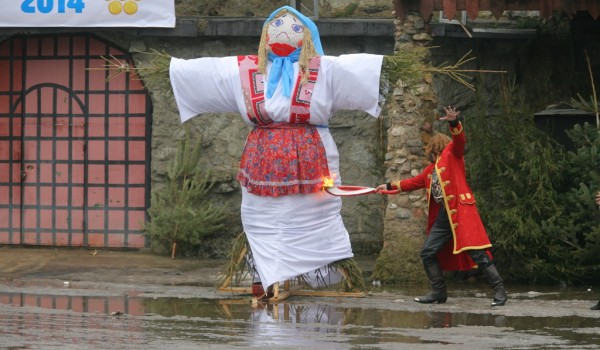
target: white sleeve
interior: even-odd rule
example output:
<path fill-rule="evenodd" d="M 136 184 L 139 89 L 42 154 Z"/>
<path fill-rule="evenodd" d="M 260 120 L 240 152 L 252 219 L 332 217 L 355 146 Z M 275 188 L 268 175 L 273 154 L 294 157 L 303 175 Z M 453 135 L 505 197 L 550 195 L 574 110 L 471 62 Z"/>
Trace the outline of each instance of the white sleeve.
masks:
<path fill-rule="evenodd" d="M 331 72 L 333 101 L 333 109 L 338 110 L 342 109 L 349 110 L 362 110 L 368 113 L 374 117 L 378 117 L 381 111 L 379 103 L 380 99 L 380 77 L 383 59 L 383 55 L 365 54 L 349 54 L 347 55 L 342 55 L 334 59 L 330 68 Z"/>
<path fill-rule="evenodd" d="M 236 57 L 228 57 L 216 58 L 209 57 L 205 58 L 187 59 L 172 58 L 170 62 L 170 80 L 182 123 L 199 114 L 206 113 L 229 112 L 239 112 L 238 106 L 236 102 L 236 91 L 241 89 L 241 85 Z"/>

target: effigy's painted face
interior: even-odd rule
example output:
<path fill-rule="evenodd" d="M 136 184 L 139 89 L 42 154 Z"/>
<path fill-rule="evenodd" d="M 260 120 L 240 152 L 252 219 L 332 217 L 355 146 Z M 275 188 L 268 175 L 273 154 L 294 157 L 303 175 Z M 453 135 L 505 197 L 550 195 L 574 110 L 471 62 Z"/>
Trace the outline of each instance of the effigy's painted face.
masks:
<path fill-rule="evenodd" d="M 305 26 L 297 17 L 290 13 L 285 13 L 282 16 L 275 18 L 268 23 L 267 34 L 267 50 L 279 56 L 287 56 L 298 48 L 302 46 L 302 42 L 304 35 Z"/>

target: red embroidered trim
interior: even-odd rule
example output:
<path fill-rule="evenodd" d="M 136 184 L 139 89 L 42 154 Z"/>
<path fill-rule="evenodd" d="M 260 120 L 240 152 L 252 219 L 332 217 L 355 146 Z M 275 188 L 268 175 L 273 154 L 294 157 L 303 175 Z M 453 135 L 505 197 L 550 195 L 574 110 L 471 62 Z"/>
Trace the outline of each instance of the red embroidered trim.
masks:
<path fill-rule="evenodd" d="M 265 87 L 263 74 L 258 72 L 258 56 L 254 55 L 249 55 L 247 56 L 238 56 L 238 63 L 240 74 L 240 78 L 242 86 L 242 91 L 245 102 L 249 120 L 256 125 L 267 125 L 273 123 L 273 121 L 265 110 L 264 101 L 264 91 Z"/>
<path fill-rule="evenodd" d="M 249 134 L 242 157 L 237 178 L 243 186 L 247 188 L 248 192 L 261 196 L 271 196 L 275 197 L 284 195 L 314 193 L 322 190 L 323 179 L 330 176 L 324 147 L 316 127 L 308 125 L 297 125 L 286 123 L 275 123 L 267 127 L 256 127 Z"/>
<path fill-rule="evenodd" d="M 308 123 L 310 118 L 310 106 L 313 90 L 317 79 L 321 61 L 320 56 L 315 56 L 309 62 L 309 76 L 307 81 L 301 85 L 302 77 L 301 71 L 296 84 L 293 98 L 292 98 L 290 111 L 291 113 L 290 118 L 290 122 L 295 124 Z"/>

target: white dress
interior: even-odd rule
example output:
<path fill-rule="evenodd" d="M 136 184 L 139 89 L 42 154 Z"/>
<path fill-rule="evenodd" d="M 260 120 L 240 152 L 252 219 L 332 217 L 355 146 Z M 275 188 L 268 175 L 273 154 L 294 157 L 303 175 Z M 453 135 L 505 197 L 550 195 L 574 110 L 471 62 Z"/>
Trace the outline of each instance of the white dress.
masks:
<path fill-rule="evenodd" d="M 330 195 L 323 191 L 310 194 L 297 194 L 274 197 L 253 195 L 242 186 L 241 216 L 243 227 L 249 242 L 257 271 L 264 286 L 314 272 L 330 263 L 353 256 L 349 236 L 341 217 L 341 198 Z M 368 54 L 351 54 L 338 56 L 322 56 L 318 78 L 314 86 L 310 107 L 310 125 L 327 126 L 334 110 L 362 110 L 377 118 L 380 112 L 380 74 L 383 56 Z M 182 122 L 202 113 L 238 112 L 248 124 L 253 125 L 247 116 L 237 57 L 233 57 L 185 59 L 172 58 L 170 66 L 170 79 Z M 271 99 L 265 97 L 265 108 L 273 122 L 289 122 L 290 98 L 282 95 L 280 83 Z M 341 184 L 338 149 L 327 127 L 317 127 L 324 146 L 329 170 L 337 185 Z M 298 73 L 298 63 L 294 65 L 296 80 Z"/>

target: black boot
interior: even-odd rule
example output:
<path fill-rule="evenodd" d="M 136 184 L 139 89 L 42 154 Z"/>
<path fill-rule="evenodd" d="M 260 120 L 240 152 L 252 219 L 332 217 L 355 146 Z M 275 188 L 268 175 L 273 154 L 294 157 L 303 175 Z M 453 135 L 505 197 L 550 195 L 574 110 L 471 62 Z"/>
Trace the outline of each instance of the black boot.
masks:
<path fill-rule="evenodd" d="M 413 299 L 417 302 L 426 304 L 435 303 L 441 304 L 446 302 L 447 296 L 446 286 L 443 274 L 441 269 L 438 263 L 435 262 L 430 264 L 424 263 L 424 268 L 429 280 L 432 289 L 433 290 L 423 297 L 420 297 Z"/>
<path fill-rule="evenodd" d="M 506 304 L 507 300 L 507 294 L 503 285 L 503 281 L 498 272 L 495 265 L 491 264 L 486 267 L 483 270 L 486 276 L 488 281 L 491 285 L 495 292 L 493 301 L 491 305 L 492 307 L 497 306 L 502 306 Z"/>
<path fill-rule="evenodd" d="M 591 310 L 600 310 L 600 300 L 597 304 L 591 307 Z"/>

